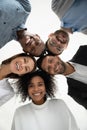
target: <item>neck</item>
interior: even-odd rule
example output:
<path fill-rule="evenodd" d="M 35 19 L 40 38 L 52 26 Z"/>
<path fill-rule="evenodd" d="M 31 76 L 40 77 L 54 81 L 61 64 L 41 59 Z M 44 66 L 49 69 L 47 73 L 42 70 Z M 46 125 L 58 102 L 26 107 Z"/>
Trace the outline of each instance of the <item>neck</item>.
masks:
<path fill-rule="evenodd" d="M 73 73 L 75 71 L 74 67 L 69 63 L 67 61 L 65 64 L 66 69 L 64 73 L 65 76 Z"/>
<path fill-rule="evenodd" d="M 11 72 L 9 68 L 10 68 L 9 64 L 3 65 L 5 64 L 2 64 L 0 70 L 0 80 L 4 79 L 4 77 L 5 79 L 7 75 L 11 73 Z"/>

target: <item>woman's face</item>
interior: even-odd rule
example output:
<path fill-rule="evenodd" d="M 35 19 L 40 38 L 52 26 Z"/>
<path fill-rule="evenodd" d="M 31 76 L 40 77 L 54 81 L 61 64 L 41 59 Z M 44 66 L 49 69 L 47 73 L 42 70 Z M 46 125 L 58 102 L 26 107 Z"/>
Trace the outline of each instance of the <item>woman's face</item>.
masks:
<path fill-rule="evenodd" d="M 11 73 L 14 73 L 20 75 L 27 73 L 32 71 L 35 65 L 35 64 L 32 58 L 31 57 L 21 56 L 22 57 L 18 57 L 12 60 L 10 64 L 10 69 Z"/>
<path fill-rule="evenodd" d="M 32 100 L 35 104 L 40 105 L 44 103 L 45 99 L 46 92 L 44 80 L 39 76 L 36 76 L 32 78 L 29 85 L 28 90 L 29 98 L 30 96 Z"/>

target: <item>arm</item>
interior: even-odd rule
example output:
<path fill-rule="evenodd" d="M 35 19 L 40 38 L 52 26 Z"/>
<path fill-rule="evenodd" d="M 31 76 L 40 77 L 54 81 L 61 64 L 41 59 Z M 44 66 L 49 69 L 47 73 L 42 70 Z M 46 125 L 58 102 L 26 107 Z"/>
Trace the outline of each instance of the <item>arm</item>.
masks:
<path fill-rule="evenodd" d="M 75 0 L 52 0 L 51 7 L 54 13 L 61 19 L 64 15 L 66 12 L 71 6 Z"/>
<path fill-rule="evenodd" d="M 4 79 L 5 78 L 6 78 L 10 71 L 9 70 L 9 64 L 2 64 L 0 68 L 0 80 Z"/>
<path fill-rule="evenodd" d="M 8 79 L 2 79 L 4 80 L 0 80 L 0 106 L 4 104 L 14 96 L 14 90 L 13 89 L 8 81 Z"/>
<path fill-rule="evenodd" d="M 20 2 L 19 3 L 23 6 L 26 11 L 30 13 L 31 11 L 31 5 L 29 1 L 30 0 L 16 0 Z"/>

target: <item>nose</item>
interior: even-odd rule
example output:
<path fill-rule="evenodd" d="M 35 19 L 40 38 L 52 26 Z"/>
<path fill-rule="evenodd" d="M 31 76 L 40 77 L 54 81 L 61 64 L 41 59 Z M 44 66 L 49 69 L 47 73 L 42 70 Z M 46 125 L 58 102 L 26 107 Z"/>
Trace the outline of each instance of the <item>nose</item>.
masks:
<path fill-rule="evenodd" d="M 50 63 L 49 65 L 51 69 L 54 69 L 55 65 L 55 63 Z"/>
<path fill-rule="evenodd" d="M 22 63 L 21 66 L 23 67 L 27 66 L 26 63 Z"/>
<path fill-rule="evenodd" d="M 36 84 L 34 87 L 34 91 L 38 91 L 38 86 Z"/>
<path fill-rule="evenodd" d="M 35 46 L 35 41 L 33 39 L 32 44 L 32 46 Z"/>
<path fill-rule="evenodd" d="M 28 65 L 25 63 L 24 62 L 21 66 L 22 69 L 28 68 Z"/>

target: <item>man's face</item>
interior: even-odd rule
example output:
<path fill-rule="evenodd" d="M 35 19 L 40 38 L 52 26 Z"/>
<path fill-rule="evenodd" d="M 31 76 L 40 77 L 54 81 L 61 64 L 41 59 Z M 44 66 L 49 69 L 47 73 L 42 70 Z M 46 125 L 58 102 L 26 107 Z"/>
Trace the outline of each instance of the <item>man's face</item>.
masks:
<path fill-rule="evenodd" d="M 49 35 L 49 38 L 47 43 L 47 47 L 50 52 L 57 55 L 61 54 L 66 48 L 68 44 L 69 38 L 67 34 L 68 33 L 61 31 L 63 32 L 59 32 L 58 34 L 51 33 L 53 34 Z"/>
<path fill-rule="evenodd" d="M 57 56 L 46 56 L 43 60 L 41 66 L 42 69 L 48 73 L 54 75 L 59 74 L 63 74 L 64 73 L 66 68 L 65 67 L 65 63 Z"/>
<path fill-rule="evenodd" d="M 28 35 L 24 35 L 20 41 L 21 45 L 23 48 L 24 52 L 26 52 L 34 56 L 38 56 L 41 55 L 41 54 L 44 50 L 45 49 L 45 45 L 43 41 L 42 41 L 38 35 L 30 35 L 26 34 Z"/>

